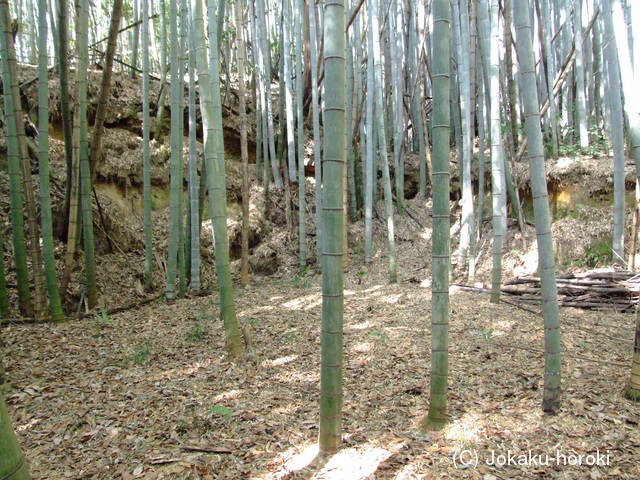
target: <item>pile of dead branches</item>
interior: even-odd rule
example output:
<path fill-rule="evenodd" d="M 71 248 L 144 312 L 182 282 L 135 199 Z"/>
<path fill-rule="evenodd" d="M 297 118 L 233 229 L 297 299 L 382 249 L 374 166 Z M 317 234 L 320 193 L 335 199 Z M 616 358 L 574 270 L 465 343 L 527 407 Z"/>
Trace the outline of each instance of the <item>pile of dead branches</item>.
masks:
<path fill-rule="evenodd" d="M 558 301 L 560 306 L 599 310 L 633 311 L 638 302 L 640 287 L 640 273 L 626 271 L 591 271 L 584 273 L 571 273 L 557 276 Z M 501 288 L 501 292 L 512 297 L 515 302 L 528 304 L 541 304 L 541 283 L 539 277 L 520 277 L 507 281 Z"/>
<path fill-rule="evenodd" d="M 597 310 L 612 310 L 620 312 L 633 312 L 640 297 L 640 274 L 635 272 L 610 270 L 608 271 L 591 271 L 584 273 L 570 273 L 557 276 L 558 302 L 560 306 Z M 515 278 L 504 283 L 501 287 L 502 301 L 506 303 L 515 304 L 541 305 L 541 282 L 539 277 L 528 276 Z M 480 292 L 490 294 L 490 289 L 467 285 L 455 284 L 454 288 L 465 291 Z M 522 306 L 526 310 L 534 312 L 526 307 Z"/>

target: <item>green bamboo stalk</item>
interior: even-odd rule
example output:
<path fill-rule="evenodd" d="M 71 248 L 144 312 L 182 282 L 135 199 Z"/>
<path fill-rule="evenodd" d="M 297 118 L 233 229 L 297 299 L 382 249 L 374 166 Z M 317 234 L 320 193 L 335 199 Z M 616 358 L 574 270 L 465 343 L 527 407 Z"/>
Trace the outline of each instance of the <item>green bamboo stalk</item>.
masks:
<path fill-rule="evenodd" d="M 131 78 L 135 78 L 137 70 L 138 64 L 138 49 L 140 33 L 140 28 L 138 24 L 139 20 L 139 0 L 133 0 L 133 23 L 137 25 L 132 29 L 132 36 L 131 59 L 131 65 L 130 74 Z"/>
<path fill-rule="evenodd" d="M 79 94 L 80 150 L 80 171 L 81 203 L 84 249 L 86 289 L 86 296 L 89 308 L 93 308 L 97 303 L 97 288 L 95 254 L 92 209 L 92 186 L 89 159 L 88 127 L 87 112 L 87 74 L 88 52 L 88 25 L 89 9 L 88 0 L 78 0 L 82 10 L 79 14 L 80 29 L 82 33 L 77 45 L 80 53 L 77 63 L 79 74 Z"/>
<path fill-rule="evenodd" d="M 299 220 L 299 262 L 300 272 L 305 273 L 307 266 L 306 219 L 306 197 L 305 157 L 304 138 L 303 95 L 303 72 L 302 68 L 303 58 L 302 46 L 303 42 L 302 27 L 302 20 L 304 11 L 303 0 L 294 0 L 294 12 L 296 20 L 294 22 L 295 56 L 296 54 L 295 66 L 296 80 L 295 78 L 297 133 L 298 187 L 299 202 L 298 206 Z"/>
<path fill-rule="evenodd" d="M 229 251 L 227 233 L 225 170 L 224 165 L 217 157 L 218 148 L 216 144 L 218 135 L 215 128 L 220 129 L 221 125 L 220 91 L 216 64 L 214 71 L 215 77 L 212 81 L 207 60 L 202 0 L 192 0 L 193 25 L 195 37 L 197 68 L 200 81 L 200 105 L 204 134 L 204 153 L 207 164 L 207 182 L 215 248 L 216 267 L 220 292 L 220 309 L 226 335 L 227 351 L 230 357 L 237 358 L 243 354 L 243 345 L 238 325 L 233 298 L 233 286 L 231 278 L 229 263 Z M 210 48 L 218 49 L 212 40 Z M 219 99 L 214 104 L 215 95 Z M 214 124 L 219 121 L 218 126 Z"/>
<path fill-rule="evenodd" d="M 196 128 L 197 116 L 196 95 L 195 76 L 196 78 L 195 66 L 196 62 L 195 53 L 195 42 L 193 28 L 189 27 L 189 50 L 188 54 L 189 70 L 189 166 L 189 213 L 191 234 L 189 247 L 190 251 L 190 289 L 196 290 L 200 290 L 200 267 L 201 263 L 200 254 L 199 188 L 199 183 L 197 171 Z M 245 99 L 240 95 L 241 102 Z M 204 171 L 200 175 L 205 175 Z"/>
<path fill-rule="evenodd" d="M 323 279 L 320 420 L 319 443 L 320 450 L 324 452 L 336 452 L 342 444 L 342 367 L 344 299 L 343 284 L 343 237 L 344 233 L 343 208 L 345 153 L 345 135 L 346 79 L 344 2 L 340 0 L 326 0 L 324 10 L 324 39 L 331 39 L 324 44 L 325 89 L 332 94 L 326 97 L 323 112 L 324 125 L 323 172 L 323 223 L 325 230 L 323 256 Z"/>
<path fill-rule="evenodd" d="M 316 264 L 321 268 L 322 264 L 323 232 L 322 217 L 322 175 L 321 152 L 321 143 L 319 113 L 318 74 L 318 61 L 315 6 L 309 4 L 310 46 L 311 80 L 312 96 L 312 102 L 311 106 L 312 110 L 315 178 L 316 232 Z"/>
<path fill-rule="evenodd" d="M 491 303 L 500 303 L 500 290 L 502 275 L 502 248 L 505 234 L 504 227 L 505 222 L 504 211 L 505 178 L 504 173 L 504 152 L 502 141 L 500 107 L 499 74 L 499 12 L 497 0 L 491 0 L 489 55 L 490 96 L 489 94 L 491 124 L 490 128 L 491 146 L 491 173 L 493 232 L 493 253 Z"/>
<path fill-rule="evenodd" d="M 291 182 L 297 182 L 296 162 L 295 135 L 295 120 L 294 116 L 292 75 L 291 62 L 291 50 L 290 33 L 292 20 L 291 19 L 291 0 L 286 0 L 283 2 L 282 43 L 283 72 L 285 88 L 285 108 L 287 147 L 288 175 Z"/>
<path fill-rule="evenodd" d="M 70 107 L 69 90 L 69 58 L 68 51 L 69 47 L 68 34 L 69 27 L 68 16 L 68 0 L 59 0 L 59 25 L 58 29 L 59 37 L 58 48 L 59 46 L 58 65 L 60 88 L 60 105 L 62 121 L 65 152 L 65 157 L 67 181 L 66 181 L 64 209 L 65 234 L 67 230 L 71 204 L 72 190 L 73 166 L 73 147 L 72 124 L 72 116 Z"/>
<path fill-rule="evenodd" d="M 393 111 L 390 115 L 393 119 L 393 128 L 392 133 L 393 137 L 393 154 L 397 209 L 399 214 L 403 214 L 404 198 L 404 160 L 403 156 L 404 126 L 404 73 L 402 67 L 403 60 L 406 56 L 403 50 L 402 9 L 402 3 L 397 0 L 390 0 L 388 20 L 390 57 L 391 77 L 392 86 L 391 95 Z"/>
<path fill-rule="evenodd" d="M 637 182 L 640 177 L 640 116 L 640 103 L 635 92 L 636 82 L 640 72 L 640 65 L 632 62 L 632 58 L 625 33 L 625 23 L 620 0 L 613 0 L 611 5 L 612 11 L 612 19 L 614 27 L 623 91 L 625 100 L 624 105 L 629 125 L 628 143 L 631 156 L 635 163 Z M 623 392 L 624 397 L 634 401 L 640 401 L 640 310 L 636 311 L 636 327 L 634 341 L 634 348 L 630 379 Z M 631 43 L 634 47 L 634 56 L 640 56 L 640 52 L 636 51 L 639 46 L 636 41 L 640 36 L 637 31 L 631 30 L 633 38 Z M 635 248 L 630 250 L 629 257 L 633 260 L 636 254 Z M 636 4 L 633 8 L 632 14 L 640 10 Z M 638 185 L 636 181 L 636 198 L 638 198 Z"/>
<path fill-rule="evenodd" d="M 519 14 L 515 19 L 520 78 L 522 89 L 522 102 L 524 110 L 526 135 L 528 140 L 528 150 L 531 182 L 538 247 L 538 261 L 541 281 L 545 344 L 545 372 L 544 376 L 543 411 L 550 413 L 557 413 L 560 406 L 561 384 L 561 338 L 553 246 L 547 189 L 543 140 L 540 123 L 540 110 L 537 92 L 535 64 L 532 46 L 532 38 L 527 0 L 515 0 L 515 6 Z"/>
<path fill-rule="evenodd" d="M 152 284 L 153 255 L 152 238 L 151 195 L 150 135 L 151 124 L 150 115 L 149 94 L 150 90 L 149 65 L 149 0 L 142 0 L 142 14 L 143 18 L 142 29 L 142 97 L 143 115 L 143 205 L 144 227 L 145 259 L 145 267 L 144 274 L 145 282 L 144 286 L 146 292 L 150 292 Z"/>
<path fill-rule="evenodd" d="M 183 296 L 186 292 L 189 275 L 189 268 L 186 259 L 185 222 L 183 221 L 185 206 L 184 196 L 182 186 L 184 179 L 184 97 L 185 57 L 187 37 L 187 0 L 181 0 L 180 5 L 180 29 L 179 33 L 180 39 L 178 56 L 179 60 L 178 69 L 179 98 L 178 111 L 180 117 L 179 128 L 180 157 L 179 170 L 180 185 L 179 202 L 178 246 L 179 295 Z"/>
<path fill-rule="evenodd" d="M 275 185 L 277 189 L 282 189 L 283 185 L 279 170 L 275 149 L 275 139 L 273 121 L 273 109 L 271 101 L 270 87 L 271 83 L 271 65 L 270 48 L 267 33 L 265 4 L 261 1 L 257 1 L 256 4 L 257 23 L 259 42 L 258 50 L 260 58 L 258 75 L 260 76 L 262 83 L 262 100 L 263 109 L 266 121 L 266 129 L 263 122 L 263 136 L 268 144 L 268 157 L 267 156 L 267 148 L 263 146 L 264 150 L 265 159 L 271 158 L 271 168 Z M 264 172 L 265 192 L 268 192 L 268 185 L 270 176 L 268 175 L 269 165 L 268 161 L 263 162 Z"/>
<path fill-rule="evenodd" d="M 16 58 L 12 34 L 8 27 L 10 16 L 9 6 L 7 0 L 1 0 L 0 4 L 3 18 L 4 49 L 7 55 L 7 69 L 10 82 L 6 84 L 11 88 L 6 90 L 13 98 L 14 123 L 16 130 L 22 180 L 23 197 L 27 223 L 29 256 L 31 260 L 33 274 L 34 292 L 34 306 L 36 318 L 44 321 L 48 316 L 46 284 L 44 274 L 39 240 L 40 236 L 39 232 L 34 191 L 31 175 L 31 167 L 27 147 L 20 93 L 17 72 Z"/>
<path fill-rule="evenodd" d="M 428 414 L 422 425 L 424 430 L 439 430 L 446 425 L 448 372 L 449 287 L 450 251 L 450 207 L 449 203 L 450 185 L 449 159 L 450 151 L 450 65 L 451 49 L 450 40 L 451 8 L 448 0 L 433 0 L 434 27 L 433 70 L 433 176 L 433 227 L 432 250 L 432 297 L 430 401 Z"/>
<path fill-rule="evenodd" d="M 242 166 L 242 227 L 241 250 L 241 284 L 245 286 L 249 283 L 248 270 L 249 242 L 248 243 L 249 231 L 249 217 L 250 197 L 248 163 L 247 126 L 247 121 L 245 91 L 245 46 L 243 32 L 243 17 L 242 0 L 236 0 L 234 9 L 236 28 L 237 62 L 238 72 L 239 108 L 240 137 Z"/>
<path fill-rule="evenodd" d="M 625 162 L 624 143 L 624 127 L 622 107 L 619 63 L 610 0 L 602 0 L 601 6 L 604 20 L 605 54 L 607 69 L 607 76 L 605 82 L 611 110 L 611 138 L 614 156 L 613 160 L 614 168 L 614 203 L 613 250 L 614 256 L 618 259 L 624 259 L 624 235 L 625 213 L 625 181 L 624 166 Z"/>
<path fill-rule="evenodd" d="M 161 71 L 160 90 L 157 109 L 156 113 L 154 137 L 156 140 L 161 141 L 162 135 L 162 127 L 163 123 L 165 102 L 167 87 L 167 83 L 166 78 L 167 74 L 166 47 L 167 42 L 166 35 L 166 11 L 165 0 L 159 0 L 160 29 L 160 67 Z"/>
<path fill-rule="evenodd" d="M 378 151 L 381 163 L 383 178 L 384 199 L 387 225 L 387 237 L 389 264 L 389 279 L 390 283 L 397 283 L 397 266 L 395 250 L 393 208 L 386 137 L 384 117 L 383 94 L 382 85 L 383 81 L 382 76 L 382 61 L 380 50 L 379 26 L 377 8 L 376 2 L 371 2 L 369 6 L 370 32 L 369 40 L 373 42 L 373 52 L 375 88 L 375 100 L 376 104 L 375 113 L 375 124 L 377 129 L 378 139 Z"/>
<path fill-rule="evenodd" d="M 177 2 L 171 2 L 169 19 L 170 27 L 170 53 L 171 63 L 170 67 L 171 83 L 171 135 L 170 186 L 170 208 L 166 287 L 165 296 L 167 301 L 173 301 L 176 296 L 176 280 L 178 272 L 179 225 L 182 221 L 181 209 L 182 183 L 181 168 L 182 160 L 182 139 L 180 135 L 180 125 L 183 121 L 179 108 L 181 92 L 178 80 L 179 48 L 178 35 Z"/>
<path fill-rule="evenodd" d="M 63 321 L 65 317 L 62 307 L 58 285 L 54 253 L 52 218 L 50 191 L 49 156 L 49 134 L 48 130 L 49 118 L 49 102 L 47 58 L 47 0 L 39 0 L 38 73 L 39 71 L 38 91 L 39 133 L 38 137 L 41 222 L 44 267 L 51 314 L 54 321 Z"/>
<path fill-rule="evenodd" d="M 26 459 L 21 449 L 13 429 L 11 421 L 8 414 L 4 398 L 4 395 L 0 395 L 0 451 L 3 453 L 0 456 L 0 478 L 11 480 L 29 480 L 31 477 Z"/>
<path fill-rule="evenodd" d="M 589 144 L 586 109 L 585 88 L 585 73 L 582 40 L 583 36 L 582 15 L 582 0 L 573 1 L 574 10 L 573 17 L 575 57 L 575 78 L 576 100 L 576 123 L 579 136 L 580 148 L 586 148 Z"/>
<path fill-rule="evenodd" d="M 4 94 L 4 108 L 7 137 L 7 153 L 9 180 L 11 215 L 12 233 L 13 259 L 16 270 L 16 275 L 18 291 L 18 304 L 20 312 L 26 316 L 31 315 L 33 310 L 29 282 L 29 275 L 27 265 L 27 257 L 24 230 L 24 220 L 22 206 L 22 190 L 19 151 L 14 108 L 12 95 Z M 7 29 L 8 22 L 3 13 L 4 7 L 0 11 L 0 41 L 3 85 L 11 85 L 9 69 L 7 40 L 11 34 Z"/>
<path fill-rule="evenodd" d="M 364 197 L 365 219 L 365 247 L 364 249 L 365 263 L 371 263 L 372 259 L 373 204 L 375 195 L 374 190 L 377 180 L 376 156 L 375 151 L 374 110 L 375 86 L 374 79 L 373 42 L 369 41 L 368 46 L 366 82 L 365 115 L 365 144 L 366 153 L 364 164 Z"/>

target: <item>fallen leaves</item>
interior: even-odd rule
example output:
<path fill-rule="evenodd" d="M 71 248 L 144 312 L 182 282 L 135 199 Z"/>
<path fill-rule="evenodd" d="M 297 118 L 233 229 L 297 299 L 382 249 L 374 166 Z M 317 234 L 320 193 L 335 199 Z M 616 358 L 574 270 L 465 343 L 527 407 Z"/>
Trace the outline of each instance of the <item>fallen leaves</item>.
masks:
<path fill-rule="evenodd" d="M 320 339 L 320 276 L 260 278 L 235 294 L 239 319 L 252 330 L 254 356 L 241 364 L 227 361 L 216 295 L 179 300 L 170 305 L 159 302 L 110 315 L 106 323 L 90 318 L 62 324 L 9 325 L 3 332 L 10 389 L 5 397 L 35 478 L 177 478 L 234 479 L 327 478 L 345 471 L 312 450 L 317 439 Z M 430 289 L 409 280 L 388 286 L 386 279 L 386 259 L 379 254 L 372 265 L 354 263 L 345 279 L 344 375 L 343 426 L 347 461 L 362 463 L 350 470 L 356 478 L 418 479 L 423 478 L 639 478 L 640 434 L 638 430 L 639 407 L 619 395 L 629 375 L 634 318 L 624 314 L 563 309 L 563 405 L 558 415 L 549 418 L 540 411 L 544 363 L 541 318 L 507 304 L 493 305 L 481 294 L 453 290 L 451 299 L 449 405 L 450 423 L 443 432 L 424 434 L 418 428 L 429 402 L 430 340 Z M 452 456 L 462 448 L 474 448 L 482 459 L 491 453 L 529 451 L 551 455 L 556 449 L 586 453 L 611 451 L 611 466 L 545 468 L 495 467 L 480 463 L 477 468 L 456 469 Z M 423 246 L 405 240 L 398 245 L 401 278 L 428 277 Z M 401 217 L 398 229 L 416 230 L 411 221 Z M 149 347 L 145 361 L 135 361 L 141 345 Z M 381 234 L 373 245 L 380 254 L 386 247 Z"/>

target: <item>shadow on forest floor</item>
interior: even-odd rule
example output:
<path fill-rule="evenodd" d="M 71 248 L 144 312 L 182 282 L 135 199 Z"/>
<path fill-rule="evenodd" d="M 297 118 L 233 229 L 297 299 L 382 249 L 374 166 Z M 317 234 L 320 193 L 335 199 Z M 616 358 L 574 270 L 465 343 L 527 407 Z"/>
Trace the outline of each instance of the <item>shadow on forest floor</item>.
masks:
<path fill-rule="evenodd" d="M 226 361 L 222 325 L 217 320 L 217 296 L 180 300 L 171 305 L 159 303 L 108 317 L 57 324 L 9 326 L 5 331 L 7 368 L 9 377 L 8 405 L 35 478 L 226 478 L 231 479 L 328 478 L 341 479 L 376 478 L 638 478 L 639 408 L 619 395 L 629 376 L 634 317 L 623 314 L 563 309 L 563 408 L 556 417 L 542 414 L 543 334 L 541 317 L 506 304 L 491 305 L 487 295 L 451 290 L 449 423 L 441 433 L 423 433 L 417 428 L 428 407 L 430 359 L 430 288 L 415 282 L 415 265 L 400 271 L 401 284 L 385 284 L 386 259 L 378 258 L 370 265 L 354 265 L 346 277 L 344 356 L 344 449 L 334 457 L 317 456 L 321 296 L 319 276 L 278 279 L 256 277 L 250 286 L 235 293 L 239 318 L 251 328 L 254 350 L 243 364 Z M 527 454 L 553 456 L 551 465 L 489 465 L 494 455 Z M 477 468 L 456 469 L 459 451 L 477 452 Z M 567 456 L 566 464 L 555 465 L 556 453 Z M 583 455 L 582 465 L 567 464 Z M 593 465 L 594 456 L 600 452 L 600 464 Z"/>

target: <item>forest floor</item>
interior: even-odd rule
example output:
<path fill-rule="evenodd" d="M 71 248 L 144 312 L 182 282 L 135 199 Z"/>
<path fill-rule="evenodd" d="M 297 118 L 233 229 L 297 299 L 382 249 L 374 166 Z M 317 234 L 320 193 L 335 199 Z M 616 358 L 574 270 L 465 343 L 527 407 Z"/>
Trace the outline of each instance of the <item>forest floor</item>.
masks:
<path fill-rule="evenodd" d="M 10 388 L 7 400 L 34 478 L 130 478 L 277 479 L 289 478 L 344 479 L 480 478 L 484 480 L 515 478 L 640 478 L 640 406 L 624 399 L 620 392 L 628 381 L 633 342 L 634 315 L 603 311 L 562 309 L 563 383 L 562 409 L 553 417 L 541 412 L 544 361 L 542 316 L 508 304 L 491 304 L 485 294 L 451 290 L 449 424 L 442 432 L 424 433 L 418 428 L 428 409 L 430 360 L 430 259 L 421 242 L 398 241 L 399 284 L 389 285 L 383 236 L 377 235 L 373 264 L 362 264 L 362 255 L 353 254 L 345 282 L 344 392 L 344 448 L 334 456 L 317 454 L 321 299 L 321 277 L 312 271 L 303 277 L 289 271 L 271 276 L 253 276 L 249 286 L 235 289 L 238 319 L 250 328 L 252 348 L 244 361 L 235 363 L 226 359 L 222 324 L 218 319 L 218 295 L 186 298 L 169 305 L 162 300 L 129 311 L 55 324 L 9 324 L 3 331 Z M 513 455 L 533 455 L 534 462 Z"/>

